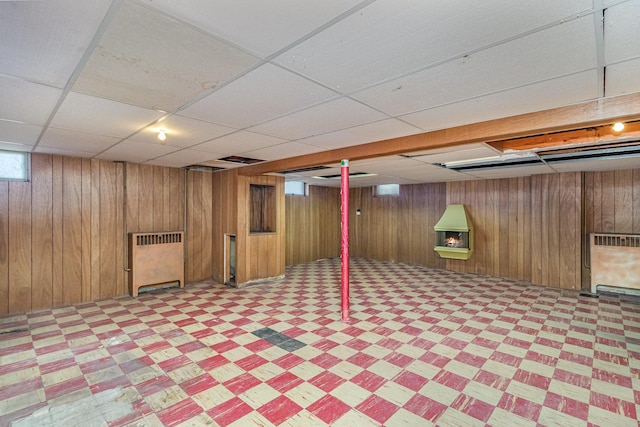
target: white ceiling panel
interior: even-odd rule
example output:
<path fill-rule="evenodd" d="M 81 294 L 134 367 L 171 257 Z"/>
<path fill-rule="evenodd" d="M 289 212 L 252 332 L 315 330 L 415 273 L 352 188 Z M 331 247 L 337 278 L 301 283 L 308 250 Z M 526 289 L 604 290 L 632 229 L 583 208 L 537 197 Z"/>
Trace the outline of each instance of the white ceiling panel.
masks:
<path fill-rule="evenodd" d="M 258 59 L 236 48 L 215 39 L 193 28 L 182 24 L 153 10 L 129 2 L 125 2 L 90 59 L 74 86 L 75 91 L 157 110 L 174 111 L 203 92 L 213 89 L 251 65 L 257 63 Z"/>
<path fill-rule="evenodd" d="M 634 0 L 611 7 L 606 10 L 605 15 L 604 41 L 605 47 L 605 61 L 607 65 L 640 56 L 640 1 Z"/>
<path fill-rule="evenodd" d="M 319 148 L 295 142 L 289 142 L 281 144 L 250 151 L 240 153 L 244 156 L 266 160 L 274 160 L 296 156 L 316 153 L 322 150 Z"/>
<path fill-rule="evenodd" d="M 33 83 L 18 79 L 0 75 L 0 92 L 2 95 L 2 100 L 0 103 L 0 119 L 13 120 L 36 125 L 44 125 L 49 118 L 62 91 L 58 89 Z"/>
<path fill-rule="evenodd" d="M 37 146 L 33 151 L 37 153 L 48 154 L 65 156 L 76 157 L 86 157 L 84 158 L 93 157 L 96 153 L 87 151 L 87 152 L 77 149 L 68 150 L 60 148 L 45 147 Z"/>
<path fill-rule="evenodd" d="M 496 156 L 500 154 L 500 152 L 492 147 L 484 144 L 476 144 L 479 145 L 472 148 L 458 147 L 450 151 L 431 154 L 421 155 L 412 158 L 416 161 L 431 164 L 439 163 L 442 164 L 450 162 L 470 160 L 473 159 L 479 159 Z M 416 156 L 419 154 L 413 153 L 408 154 L 412 156 Z"/>
<path fill-rule="evenodd" d="M 0 59 L 0 73 L 19 77 L 32 81 L 49 84 L 59 88 L 63 88 L 76 68 L 111 3 L 111 0 L 95 0 L 90 2 L 73 0 L 58 0 L 56 1 L 0 1 Z"/>
<path fill-rule="evenodd" d="M 346 93 L 434 64 L 472 52 L 483 47 L 588 10 L 593 6 L 591 0 L 557 1 L 545 1 L 542 8 L 538 3 L 493 1 L 469 2 L 406 0 L 379 0 L 314 37 L 284 53 L 276 61 Z"/>
<path fill-rule="evenodd" d="M 121 137 L 128 136 L 162 117 L 162 113 L 156 111 L 77 93 L 70 92 L 60 107 L 51 123 L 54 127 L 110 136 Z"/>
<path fill-rule="evenodd" d="M 544 110 L 591 99 L 598 98 L 598 82 L 596 69 L 517 88 L 421 111 L 400 117 L 404 120 L 427 131 L 441 129 L 521 114 Z"/>
<path fill-rule="evenodd" d="M 20 144 L 18 143 L 8 142 L 0 140 L 0 150 L 15 151 L 23 152 L 28 151 L 32 151 L 30 150 L 34 147 L 32 145 Z"/>
<path fill-rule="evenodd" d="M 253 131 L 285 139 L 301 139 L 352 127 L 380 120 L 387 117 L 381 113 L 348 98 L 341 98 L 277 119 L 273 120 L 249 129 Z"/>
<path fill-rule="evenodd" d="M 362 0 L 336 0 L 306 1 L 274 0 L 267 2 L 260 0 L 220 0 L 213 2 L 209 0 L 193 0 L 186 3 L 169 0 L 143 0 L 152 6 L 166 11 L 211 33 L 261 55 L 266 56 L 303 37 L 308 33 L 358 4 Z"/>
<path fill-rule="evenodd" d="M 162 156 L 158 157 L 145 163 L 162 166 L 175 167 L 183 167 L 198 164 L 219 158 L 221 154 L 211 153 L 207 153 L 190 149 L 185 149 Z"/>
<path fill-rule="evenodd" d="M 266 64 L 260 67 L 183 110 L 178 114 L 186 116 L 223 124 L 240 128 L 251 126 L 318 103 L 338 95 L 336 93 L 282 68 L 270 64 Z"/>
<path fill-rule="evenodd" d="M 606 89 L 605 94 L 608 96 L 613 96 L 637 92 L 640 87 L 640 58 L 637 59 L 611 65 L 607 66 L 606 73 Z"/>
<path fill-rule="evenodd" d="M 508 178 L 541 174 L 547 174 L 556 172 L 548 166 L 543 164 L 544 165 L 509 167 L 498 167 L 482 170 L 465 171 L 463 173 L 469 176 L 484 179 L 493 179 Z"/>
<path fill-rule="evenodd" d="M 43 126 L 32 125 L 18 122 L 8 121 L 0 119 L 0 141 L 7 143 L 22 144 L 30 147 L 36 143 L 40 134 L 43 130 Z"/>
<path fill-rule="evenodd" d="M 120 138 L 105 136 L 49 127 L 43 135 L 38 146 L 43 148 L 58 149 L 65 150 L 71 152 L 75 150 L 87 154 L 88 152 L 92 156 L 102 152 L 119 142 Z"/>
<path fill-rule="evenodd" d="M 236 131 L 236 129 L 207 122 L 174 115 L 169 117 L 142 130 L 130 138 L 136 140 L 151 143 L 159 143 L 182 148 L 190 147 L 220 136 L 228 134 Z M 167 137 L 164 142 L 159 141 L 158 134 L 160 130 L 164 131 Z"/>
<path fill-rule="evenodd" d="M 323 148 L 324 149 L 333 149 L 356 145 L 410 135 L 422 132 L 421 129 L 396 119 L 387 119 L 354 127 L 309 138 L 300 140 L 298 142 Z"/>
<path fill-rule="evenodd" d="M 636 157 L 632 158 L 604 159 L 583 160 L 566 162 L 562 163 L 553 163 L 552 166 L 555 171 L 560 172 L 591 172 L 615 170 L 635 169 L 640 168 L 640 157 Z"/>
<path fill-rule="evenodd" d="M 387 83 L 357 93 L 352 97 L 394 116 L 417 111 L 534 83 L 543 80 L 554 78 L 596 68 L 597 62 L 593 47 L 595 41 L 592 17 L 585 17 L 490 49 Z"/>
<path fill-rule="evenodd" d="M 239 131 L 198 145 L 192 148 L 204 152 L 220 153 L 225 155 L 235 155 L 284 143 L 286 140 L 269 136 L 246 131 Z"/>
<path fill-rule="evenodd" d="M 178 150 L 176 147 L 130 140 L 126 140 L 121 142 L 98 155 L 96 158 L 105 160 L 126 161 L 141 163 L 151 159 L 165 155 Z"/>

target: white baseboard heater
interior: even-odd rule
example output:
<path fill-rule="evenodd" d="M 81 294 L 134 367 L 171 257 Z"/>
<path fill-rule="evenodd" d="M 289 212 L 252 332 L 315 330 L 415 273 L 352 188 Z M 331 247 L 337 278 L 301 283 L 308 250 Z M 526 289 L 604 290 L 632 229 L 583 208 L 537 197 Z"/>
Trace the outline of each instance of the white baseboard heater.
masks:
<path fill-rule="evenodd" d="M 640 294 L 640 234 L 624 234 L 590 233 L 591 287 L 591 292 L 596 294 L 598 290 L 609 290 L 615 292 Z"/>
<path fill-rule="evenodd" d="M 171 232 L 129 233 L 128 245 L 129 253 L 129 292 L 131 296 L 137 296 L 140 287 L 150 285 L 156 285 L 174 282 L 179 282 L 180 287 L 184 288 L 184 231 Z"/>

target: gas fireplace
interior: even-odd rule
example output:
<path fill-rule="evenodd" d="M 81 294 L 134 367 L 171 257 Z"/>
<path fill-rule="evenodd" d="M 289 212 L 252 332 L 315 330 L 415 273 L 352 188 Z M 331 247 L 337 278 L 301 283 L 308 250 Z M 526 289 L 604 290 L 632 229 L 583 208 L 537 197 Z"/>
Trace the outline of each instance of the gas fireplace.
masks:
<path fill-rule="evenodd" d="M 473 226 L 467 215 L 464 205 L 448 205 L 442 217 L 434 227 L 436 234 L 436 245 L 434 250 L 443 258 L 466 260 L 471 257 L 473 250 Z"/>

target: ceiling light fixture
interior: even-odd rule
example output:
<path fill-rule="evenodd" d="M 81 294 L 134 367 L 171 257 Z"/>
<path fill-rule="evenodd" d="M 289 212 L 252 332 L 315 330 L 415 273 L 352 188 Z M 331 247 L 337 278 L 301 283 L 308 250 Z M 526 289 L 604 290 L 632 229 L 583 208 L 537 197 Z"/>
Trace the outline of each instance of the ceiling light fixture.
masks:
<path fill-rule="evenodd" d="M 166 135 L 166 131 L 164 130 L 160 130 L 157 136 L 160 141 L 165 141 L 167 137 Z"/>
<path fill-rule="evenodd" d="M 612 127 L 613 131 L 617 132 L 621 132 L 625 127 L 624 123 L 620 122 L 617 122 L 612 125 Z"/>

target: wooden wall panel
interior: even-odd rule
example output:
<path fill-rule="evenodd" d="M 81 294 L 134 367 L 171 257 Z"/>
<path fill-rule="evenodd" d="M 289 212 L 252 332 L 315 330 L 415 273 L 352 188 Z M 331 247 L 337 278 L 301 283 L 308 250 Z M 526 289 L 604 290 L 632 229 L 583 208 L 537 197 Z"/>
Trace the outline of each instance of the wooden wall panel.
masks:
<path fill-rule="evenodd" d="M 212 208 L 212 238 L 211 242 L 212 246 L 212 275 L 215 280 L 221 283 L 225 281 L 224 274 L 226 261 L 224 257 L 225 252 L 225 235 L 237 235 L 238 231 L 238 174 L 236 169 L 232 169 L 214 173 L 212 179 L 212 197 L 213 201 Z"/>
<path fill-rule="evenodd" d="M 286 265 L 294 265 L 313 261 L 318 259 L 338 257 L 340 253 L 340 188 L 309 186 L 309 196 L 286 196 L 285 200 L 286 220 Z"/>
<path fill-rule="evenodd" d="M 461 203 L 465 205 L 476 230 L 474 254 L 469 261 L 447 260 L 447 268 L 455 271 L 484 274 L 526 281 L 541 285 L 575 289 L 579 289 L 581 276 L 580 261 L 580 219 L 582 214 L 581 197 L 582 180 L 580 173 L 569 173 L 493 180 L 447 183 L 447 197 L 450 203 Z"/>
<path fill-rule="evenodd" d="M 9 182 L 9 196 L 8 205 L 9 219 L 8 224 L 9 250 L 8 281 L 9 285 L 8 297 L 10 312 L 23 312 L 31 309 L 31 283 L 32 279 L 31 268 L 31 253 L 32 245 L 31 238 L 32 234 L 31 225 L 31 206 L 32 198 L 30 182 Z"/>
<path fill-rule="evenodd" d="M 82 301 L 81 294 L 82 286 L 82 208 L 81 199 L 82 175 L 81 171 L 82 158 L 63 157 L 63 189 L 62 193 L 63 213 L 63 305 L 76 303 Z"/>
<path fill-rule="evenodd" d="M 0 181 L 0 316 L 10 313 L 9 300 L 9 217 L 9 190 L 8 181 Z"/>
<path fill-rule="evenodd" d="M 445 210 L 445 183 L 438 184 L 402 185 L 399 197 L 374 197 L 372 188 L 356 188 L 350 190 L 350 255 L 358 257 L 395 261 L 415 265 L 422 265 L 433 268 L 444 268 L 445 262 L 434 254 L 435 238 L 433 227 Z M 357 209 L 361 210 L 361 216 L 354 215 Z"/>
<path fill-rule="evenodd" d="M 32 220 L 31 224 L 32 232 L 32 282 L 39 285 L 32 287 L 31 298 L 31 309 L 38 310 L 51 307 L 53 299 L 53 234 L 52 209 L 53 203 L 52 180 L 52 156 L 34 156 L 31 161 L 32 213 Z"/>

